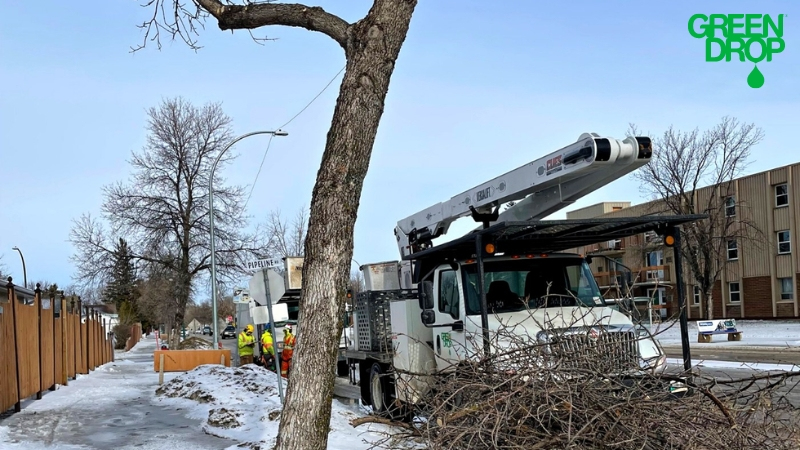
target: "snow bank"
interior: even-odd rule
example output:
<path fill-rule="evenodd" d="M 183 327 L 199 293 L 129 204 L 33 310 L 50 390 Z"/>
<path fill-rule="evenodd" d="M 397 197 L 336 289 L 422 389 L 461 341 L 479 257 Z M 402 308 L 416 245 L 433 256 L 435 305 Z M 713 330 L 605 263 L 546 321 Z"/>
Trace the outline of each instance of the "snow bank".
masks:
<path fill-rule="evenodd" d="M 233 368 L 216 365 L 204 365 L 176 377 L 156 390 L 157 401 L 163 403 L 185 408 L 189 417 L 202 420 L 202 428 L 205 433 L 234 440 L 251 447 L 269 448 L 274 445 L 278 430 L 281 411 L 281 405 L 277 387 L 278 375 L 254 364 Z M 367 449 L 394 430 L 380 425 L 363 425 L 356 429 L 349 424 L 351 419 L 362 416 L 337 401 L 333 401 L 328 449 L 354 450 Z M 285 394 L 286 381 L 282 380 Z"/>
<path fill-rule="evenodd" d="M 800 347 L 800 321 L 778 320 L 763 321 L 759 320 L 736 320 L 737 329 L 742 332 L 742 341 L 727 341 L 727 335 L 714 335 L 711 343 L 697 343 L 697 336 L 698 330 L 696 321 L 689 321 L 688 332 L 691 346 L 700 348 L 717 347 Z M 680 325 L 675 321 L 661 323 L 652 329 L 661 344 L 665 346 L 681 346 Z"/>

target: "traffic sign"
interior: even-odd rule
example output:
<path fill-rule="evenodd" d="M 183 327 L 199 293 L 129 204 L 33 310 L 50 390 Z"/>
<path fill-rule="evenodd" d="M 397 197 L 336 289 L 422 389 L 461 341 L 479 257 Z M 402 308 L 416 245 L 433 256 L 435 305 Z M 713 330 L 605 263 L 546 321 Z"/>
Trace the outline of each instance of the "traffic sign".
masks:
<path fill-rule="evenodd" d="M 252 261 L 246 262 L 245 268 L 248 270 L 259 270 L 278 266 L 282 264 L 282 260 L 279 258 L 268 258 Z"/>

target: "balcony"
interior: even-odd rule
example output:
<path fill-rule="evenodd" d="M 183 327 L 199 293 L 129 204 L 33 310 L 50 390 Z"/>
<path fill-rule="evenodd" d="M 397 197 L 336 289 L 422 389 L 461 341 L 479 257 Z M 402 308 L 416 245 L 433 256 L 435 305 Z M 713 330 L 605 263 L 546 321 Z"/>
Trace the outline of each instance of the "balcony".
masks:
<path fill-rule="evenodd" d="M 596 244 L 587 249 L 587 253 L 592 254 L 605 255 L 609 256 L 614 255 L 622 255 L 625 251 L 625 245 L 623 240 L 618 239 L 616 240 L 612 240 Z"/>
<path fill-rule="evenodd" d="M 642 285 L 666 284 L 671 282 L 670 271 L 670 266 L 665 265 L 659 266 L 647 266 L 633 269 L 631 276 L 631 281 L 635 286 Z M 599 272 L 594 274 L 595 280 L 601 288 L 606 288 L 618 285 L 624 285 L 627 272 L 626 270 L 617 271 Z"/>

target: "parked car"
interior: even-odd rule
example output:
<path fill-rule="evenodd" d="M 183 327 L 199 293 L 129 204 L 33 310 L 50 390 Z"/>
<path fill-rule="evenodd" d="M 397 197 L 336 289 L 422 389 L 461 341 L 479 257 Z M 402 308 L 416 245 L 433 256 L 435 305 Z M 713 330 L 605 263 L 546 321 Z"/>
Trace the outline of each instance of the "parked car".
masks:
<path fill-rule="evenodd" d="M 202 334 L 205 335 L 209 335 L 209 336 L 213 335 L 213 331 L 211 327 L 209 326 L 205 326 L 203 329 Z"/>
<path fill-rule="evenodd" d="M 236 330 L 234 326 L 230 325 L 228 325 L 223 331 L 221 334 L 221 338 L 223 339 L 230 338 L 236 338 Z"/>

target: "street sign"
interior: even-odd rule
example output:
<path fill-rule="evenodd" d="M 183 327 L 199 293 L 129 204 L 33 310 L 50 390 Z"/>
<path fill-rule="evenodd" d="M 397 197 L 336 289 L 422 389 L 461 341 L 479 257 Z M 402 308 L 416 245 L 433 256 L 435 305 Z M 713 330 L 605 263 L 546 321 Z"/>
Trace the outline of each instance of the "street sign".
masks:
<path fill-rule="evenodd" d="M 278 266 L 282 264 L 282 260 L 279 258 L 266 258 L 268 259 L 263 259 L 251 261 L 246 262 L 245 268 L 248 270 L 259 270 Z"/>
<path fill-rule="evenodd" d="M 233 295 L 233 302 L 238 304 L 239 303 L 247 304 L 251 301 L 251 297 L 248 289 L 242 288 L 235 288 Z"/>

